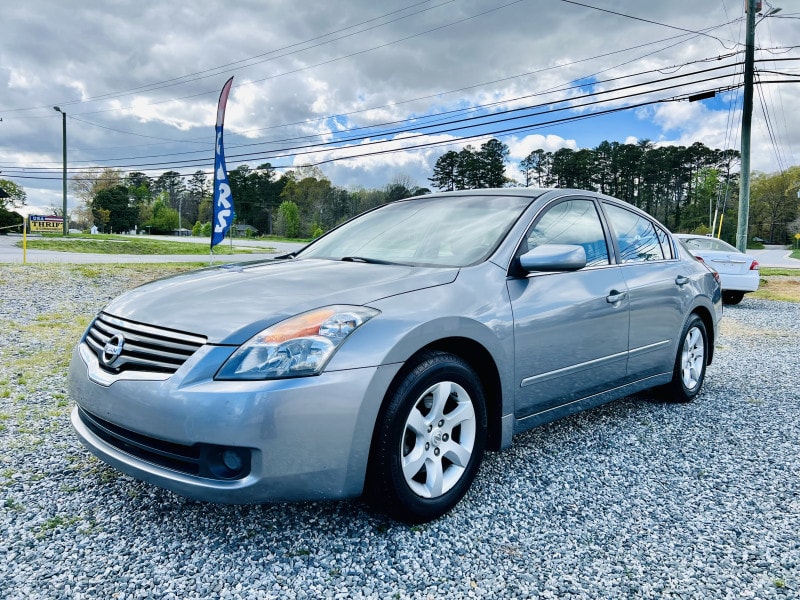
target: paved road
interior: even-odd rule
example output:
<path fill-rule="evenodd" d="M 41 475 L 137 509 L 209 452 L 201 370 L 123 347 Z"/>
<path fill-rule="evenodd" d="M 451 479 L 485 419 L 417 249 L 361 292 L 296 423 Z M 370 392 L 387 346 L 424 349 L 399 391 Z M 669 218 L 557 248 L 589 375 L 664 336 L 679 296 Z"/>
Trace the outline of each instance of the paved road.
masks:
<path fill-rule="evenodd" d="M 755 257 L 761 267 L 794 268 L 800 269 L 800 260 L 789 257 L 792 250 L 786 250 L 784 246 L 765 246 L 764 250 L 758 250 L 750 249 L 747 253 Z"/>
<path fill-rule="evenodd" d="M 38 250 L 28 248 L 25 257 L 27 263 L 79 263 L 83 264 L 102 263 L 154 263 L 177 262 L 203 262 L 209 259 L 208 254 L 180 255 L 140 255 L 75 253 Z M 273 257 L 277 254 L 286 253 L 300 248 L 305 244 L 254 240 L 236 240 L 234 247 L 263 248 L 263 253 L 220 255 L 214 256 L 214 262 L 221 263 L 256 260 Z M 18 234 L 0 235 L 0 263 L 23 263 L 23 249 L 16 244 L 22 241 L 22 236 Z M 158 236 L 156 239 L 209 245 L 209 238 Z"/>

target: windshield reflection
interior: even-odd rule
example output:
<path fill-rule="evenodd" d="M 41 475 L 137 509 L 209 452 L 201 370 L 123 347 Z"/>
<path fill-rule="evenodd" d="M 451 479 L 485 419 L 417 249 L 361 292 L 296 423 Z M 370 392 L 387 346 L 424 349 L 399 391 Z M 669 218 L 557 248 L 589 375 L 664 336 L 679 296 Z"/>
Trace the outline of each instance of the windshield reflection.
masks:
<path fill-rule="evenodd" d="M 389 263 L 425 266 L 462 267 L 483 261 L 494 251 L 532 199 L 512 196 L 465 196 L 431 199 L 420 198 L 395 202 L 355 218 L 310 245 L 298 254 L 297 258 L 321 258 L 362 262 Z"/>

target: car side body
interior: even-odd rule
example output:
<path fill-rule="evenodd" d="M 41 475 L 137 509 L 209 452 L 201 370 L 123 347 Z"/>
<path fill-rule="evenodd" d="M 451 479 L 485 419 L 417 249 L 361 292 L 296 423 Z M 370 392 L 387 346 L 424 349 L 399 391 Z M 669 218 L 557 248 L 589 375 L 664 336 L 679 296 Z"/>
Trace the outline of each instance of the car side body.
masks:
<path fill-rule="evenodd" d="M 666 389 L 680 401 L 696 397 L 712 355 L 722 311 L 720 285 L 709 269 L 683 252 L 664 227 L 645 213 L 617 199 L 582 190 L 511 188 L 443 193 L 400 201 L 358 217 L 297 253 L 271 261 L 215 267 L 152 282 L 115 298 L 95 319 L 73 352 L 69 376 L 73 426 L 86 448 L 122 472 L 195 499 L 232 503 L 357 497 L 366 492 L 393 516 L 409 521 L 425 521 L 447 512 L 467 491 L 484 449 L 507 449 L 516 433 L 648 388 Z M 280 333 L 282 324 L 313 317 L 324 308 L 337 323 L 352 323 L 334 350 L 315 332 L 304 339 L 310 354 L 292 364 L 295 375 L 263 375 L 278 364 L 273 353 L 251 372 L 245 367 L 286 342 Z M 388 232 L 379 255 L 333 254 L 325 247 L 367 239 L 385 213 Z M 450 215 L 442 223 L 432 222 L 427 239 L 399 240 L 417 229 L 398 227 L 398 214 L 411 220 L 418 209 Z M 443 382 L 449 386 L 441 401 L 454 404 L 437 423 L 427 414 Z M 402 255 L 413 242 L 418 260 Z M 478 214 L 472 222 L 452 215 Z"/>

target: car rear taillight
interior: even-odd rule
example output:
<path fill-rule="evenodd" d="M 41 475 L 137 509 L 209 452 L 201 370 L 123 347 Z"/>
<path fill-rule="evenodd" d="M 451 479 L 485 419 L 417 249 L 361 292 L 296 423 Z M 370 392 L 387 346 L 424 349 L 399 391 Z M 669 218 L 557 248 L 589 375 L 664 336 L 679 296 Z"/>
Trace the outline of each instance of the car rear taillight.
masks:
<path fill-rule="evenodd" d="M 703 262 L 705 262 L 703 258 L 701 256 L 697 255 L 695 255 L 695 257 L 698 261 Z"/>
<path fill-rule="evenodd" d="M 716 270 L 710 269 L 711 272 L 717 283 L 721 285 L 721 282 L 719 274 Z"/>
<path fill-rule="evenodd" d="M 749 270 L 758 270 L 759 268 L 759 263 L 755 260 L 753 260 L 749 268 Z"/>

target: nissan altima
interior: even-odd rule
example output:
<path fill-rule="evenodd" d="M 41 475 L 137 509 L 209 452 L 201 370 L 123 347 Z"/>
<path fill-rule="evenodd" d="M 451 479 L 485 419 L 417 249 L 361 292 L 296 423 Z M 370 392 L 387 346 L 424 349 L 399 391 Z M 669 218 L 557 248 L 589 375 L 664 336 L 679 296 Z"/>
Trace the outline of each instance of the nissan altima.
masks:
<path fill-rule="evenodd" d="M 298 251 L 269 261 L 217 266 L 152 282 L 119 296 L 97 314 L 73 352 L 69 375 L 73 426 L 84 445 L 103 461 L 134 477 L 199 500 L 233 503 L 364 497 L 379 509 L 406 522 L 422 522 L 444 515 L 467 493 L 486 451 L 510 447 L 516 433 L 648 388 L 669 401 L 686 402 L 697 397 L 712 358 L 722 307 L 718 276 L 678 245 L 666 229 L 647 214 L 617 199 L 579 190 L 510 188 L 439 193 L 390 203 L 352 219 Z"/>

